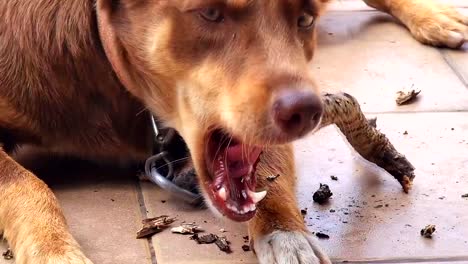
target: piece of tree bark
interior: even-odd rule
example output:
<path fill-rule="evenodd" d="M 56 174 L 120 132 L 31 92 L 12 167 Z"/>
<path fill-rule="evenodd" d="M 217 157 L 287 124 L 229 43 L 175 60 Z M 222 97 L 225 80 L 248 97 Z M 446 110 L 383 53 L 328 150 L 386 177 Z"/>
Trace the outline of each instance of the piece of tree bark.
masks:
<path fill-rule="evenodd" d="M 399 181 L 402 186 L 404 191 L 408 192 L 412 186 L 412 182 L 415 176 L 414 171 L 415 169 L 405 156 L 399 153 L 385 135 L 372 125 L 371 125 L 362 112 L 358 101 L 353 97 L 346 93 L 339 93 L 335 94 L 325 94 L 321 97 L 324 104 L 324 113 L 321 123 L 320 128 L 333 124 L 337 126 L 347 139 L 353 148 L 365 159 L 379 166 L 395 177 Z"/>

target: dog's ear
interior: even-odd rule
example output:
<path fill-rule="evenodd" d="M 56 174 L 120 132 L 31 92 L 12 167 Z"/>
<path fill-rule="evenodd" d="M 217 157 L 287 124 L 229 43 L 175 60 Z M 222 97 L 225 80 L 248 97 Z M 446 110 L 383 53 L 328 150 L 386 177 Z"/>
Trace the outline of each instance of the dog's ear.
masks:
<path fill-rule="evenodd" d="M 127 57 L 127 52 L 120 39 L 115 25 L 117 12 L 121 4 L 121 0 L 97 0 L 96 7 L 96 13 L 98 24 L 98 29 L 101 42 L 107 57 L 115 72 L 121 82 L 129 91 L 134 92 L 138 91 L 135 86 L 135 82 L 132 76 L 132 69 Z"/>

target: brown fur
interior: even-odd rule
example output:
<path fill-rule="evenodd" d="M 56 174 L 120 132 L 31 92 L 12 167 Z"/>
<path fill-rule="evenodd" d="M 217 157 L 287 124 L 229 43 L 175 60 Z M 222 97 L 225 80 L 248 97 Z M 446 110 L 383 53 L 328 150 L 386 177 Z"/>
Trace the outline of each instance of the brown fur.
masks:
<path fill-rule="evenodd" d="M 296 138 L 276 131 L 269 118 L 268 109 L 272 99 L 284 86 L 318 90 L 306 66 L 313 56 L 315 45 L 315 31 L 297 31 L 295 21 L 305 4 L 317 18 L 328 1 L 208 0 L 110 0 L 42 1 L 10 0 L 0 2 L 0 148 L 0 229 L 16 254 L 16 264 L 69 263 L 89 263 L 68 231 L 63 215 L 54 196 L 45 184 L 8 156 L 16 145 L 33 144 L 58 152 L 88 158 L 130 161 L 145 159 L 150 152 L 151 136 L 147 115 L 142 113 L 146 108 L 157 115 L 166 125 L 176 128 L 189 146 L 200 182 L 204 182 L 207 176 L 203 155 L 206 132 L 215 127 L 220 127 L 250 143 L 269 146 L 259 166 L 259 175 L 283 174 L 275 183 L 259 182 L 260 187 L 268 187 L 269 193 L 248 228 L 254 240 L 276 230 L 306 232 L 294 195 L 295 179 L 293 156 L 290 146 L 271 143 L 286 143 Z M 368 4 L 392 14 L 408 26 L 418 40 L 434 45 L 451 44 L 442 40 L 448 36 L 431 29 L 441 21 L 432 15 L 442 7 L 430 0 L 366 0 Z M 191 9 L 214 5 L 222 8 L 230 17 L 222 26 L 202 21 Z M 447 8 L 437 16 L 445 14 L 461 20 L 452 9 Z M 461 25 L 453 23 L 452 29 L 463 30 Z"/>

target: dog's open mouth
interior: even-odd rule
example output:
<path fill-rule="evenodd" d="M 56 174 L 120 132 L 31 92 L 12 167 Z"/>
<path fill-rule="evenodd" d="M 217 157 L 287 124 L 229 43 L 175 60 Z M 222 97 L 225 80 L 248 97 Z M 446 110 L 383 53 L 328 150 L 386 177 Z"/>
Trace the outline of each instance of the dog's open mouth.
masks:
<path fill-rule="evenodd" d="M 245 144 L 239 140 L 225 133 L 221 130 L 215 130 L 208 135 L 205 153 L 205 159 L 208 172 L 211 178 L 206 184 L 208 189 L 207 190 L 214 205 L 223 215 L 235 221 L 245 221 L 249 220 L 255 215 L 256 209 L 256 204 L 265 197 L 267 191 L 256 192 L 256 166 L 260 158 L 262 148 Z"/>

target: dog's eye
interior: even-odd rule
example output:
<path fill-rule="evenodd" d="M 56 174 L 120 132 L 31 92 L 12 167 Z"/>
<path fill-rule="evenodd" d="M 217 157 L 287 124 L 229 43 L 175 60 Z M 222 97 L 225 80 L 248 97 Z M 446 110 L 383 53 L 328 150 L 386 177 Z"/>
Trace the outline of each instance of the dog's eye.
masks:
<path fill-rule="evenodd" d="M 205 8 L 200 11 L 199 12 L 200 16 L 204 19 L 210 22 L 221 22 L 224 20 L 224 16 L 221 10 L 216 8 Z"/>
<path fill-rule="evenodd" d="M 303 29 L 307 29 L 311 28 L 314 24 L 315 19 L 314 16 L 311 15 L 305 12 L 298 18 L 298 27 Z"/>

